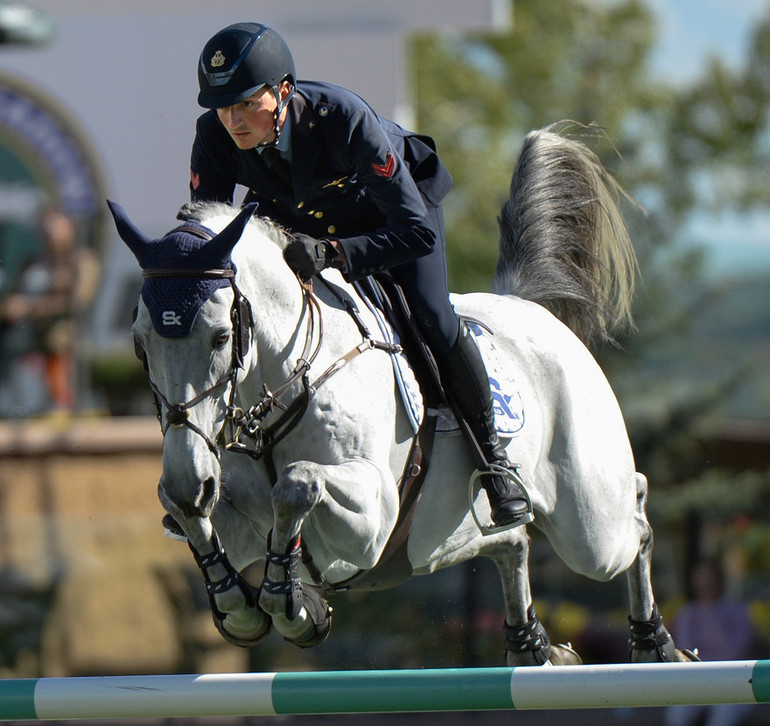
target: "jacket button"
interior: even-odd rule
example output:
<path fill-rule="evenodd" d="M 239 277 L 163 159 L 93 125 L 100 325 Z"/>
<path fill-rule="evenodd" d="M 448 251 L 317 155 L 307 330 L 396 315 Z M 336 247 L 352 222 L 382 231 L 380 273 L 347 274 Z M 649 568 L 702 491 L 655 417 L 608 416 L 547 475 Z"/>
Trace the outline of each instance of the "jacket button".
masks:
<path fill-rule="evenodd" d="M 325 214 L 321 211 L 317 211 L 312 215 L 317 219 L 321 219 L 324 215 Z"/>
<path fill-rule="evenodd" d="M 302 209 L 304 207 L 305 203 L 304 201 L 301 201 L 297 206 L 298 209 Z"/>
<path fill-rule="evenodd" d="M 328 229 L 327 227 L 327 232 L 330 234 L 334 234 L 336 231 L 336 226 L 334 225 L 329 225 Z"/>

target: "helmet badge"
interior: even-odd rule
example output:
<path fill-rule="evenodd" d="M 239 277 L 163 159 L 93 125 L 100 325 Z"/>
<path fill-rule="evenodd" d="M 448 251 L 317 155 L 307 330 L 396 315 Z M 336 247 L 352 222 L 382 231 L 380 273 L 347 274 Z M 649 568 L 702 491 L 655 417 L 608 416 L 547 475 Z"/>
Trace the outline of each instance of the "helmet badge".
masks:
<path fill-rule="evenodd" d="M 221 50 L 217 50 L 212 57 L 210 62 L 212 67 L 217 68 L 223 66 L 225 63 L 226 59 L 224 55 Z"/>

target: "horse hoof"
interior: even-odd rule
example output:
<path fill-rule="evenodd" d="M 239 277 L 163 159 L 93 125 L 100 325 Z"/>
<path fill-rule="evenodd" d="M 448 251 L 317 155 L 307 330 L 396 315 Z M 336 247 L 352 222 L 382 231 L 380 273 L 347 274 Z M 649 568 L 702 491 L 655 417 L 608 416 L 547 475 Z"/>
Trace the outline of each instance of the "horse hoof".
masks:
<path fill-rule="evenodd" d="M 569 643 L 565 644 L 552 645 L 548 661 L 549 665 L 559 666 L 566 665 L 570 666 L 575 665 L 583 665 L 582 659 Z"/>
<path fill-rule="evenodd" d="M 272 629 L 272 620 L 267 616 L 264 628 L 256 635 L 245 637 L 235 636 L 227 631 L 224 626 L 224 620 L 214 616 L 214 622 L 217 629 L 220 634 L 225 640 L 234 645 L 241 647 L 250 647 L 256 645 L 266 637 Z"/>
<path fill-rule="evenodd" d="M 309 636 L 288 641 L 302 648 L 309 648 L 321 644 L 328 636 L 331 629 L 332 619 L 332 610 L 324 598 L 309 587 L 305 587 L 303 593 L 303 605 L 306 610 L 312 625 L 312 630 Z"/>
<path fill-rule="evenodd" d="M 675 655 L 675 662 L 701 662 L 701 660 L 697 653 L 697 649 L 693 651 L 686 649 L 680 650 L 676 648 Z"/>

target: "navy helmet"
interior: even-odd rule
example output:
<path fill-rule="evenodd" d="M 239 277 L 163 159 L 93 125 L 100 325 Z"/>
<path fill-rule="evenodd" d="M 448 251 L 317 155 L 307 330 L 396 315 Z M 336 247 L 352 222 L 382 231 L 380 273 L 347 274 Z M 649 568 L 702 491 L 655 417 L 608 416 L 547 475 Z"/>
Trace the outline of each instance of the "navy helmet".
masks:
<path fill-rule="evenodd" d="M 247 98 L 264 86 L 271 88 L 278 101 L 279 115 L 289 98 L 281 102 L 278 89 L 283 80 L 289 80 L 293 91 L 296 81 L 293 57 L 283 38 L 274 30 L 262 24 L 251 22 L 232 24 L 219 31 L 206 44 L 200 56 L 198 68 L 199 90 L 198 103 L 205 108 L 213 109 L 231 106 Z"/>

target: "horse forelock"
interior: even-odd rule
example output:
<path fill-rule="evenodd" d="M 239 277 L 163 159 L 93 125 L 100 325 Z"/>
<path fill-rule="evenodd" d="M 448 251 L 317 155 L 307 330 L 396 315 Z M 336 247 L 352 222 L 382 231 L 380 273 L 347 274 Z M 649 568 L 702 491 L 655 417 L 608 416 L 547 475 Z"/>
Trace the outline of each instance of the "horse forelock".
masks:
<path fill-rule="evenodd" d="M 218 234 L 241 210 L 229 204 L 218 202 L 190 202 L 182 206 L 176 217 L 182 221 L 196 223 Z M 278 225 L 266 218 L 253 215 L 246 228 L 256 231 L 280 248 L 284 247 L 287 239 L 285 231 Z"/>

